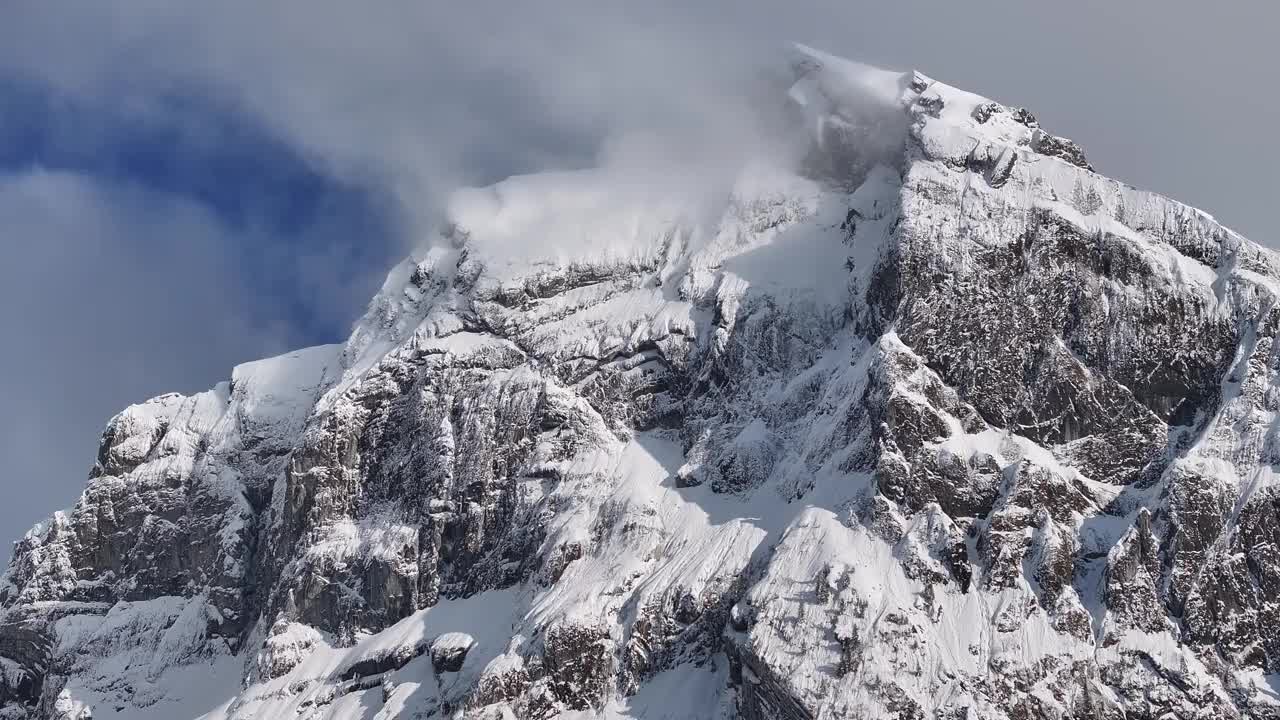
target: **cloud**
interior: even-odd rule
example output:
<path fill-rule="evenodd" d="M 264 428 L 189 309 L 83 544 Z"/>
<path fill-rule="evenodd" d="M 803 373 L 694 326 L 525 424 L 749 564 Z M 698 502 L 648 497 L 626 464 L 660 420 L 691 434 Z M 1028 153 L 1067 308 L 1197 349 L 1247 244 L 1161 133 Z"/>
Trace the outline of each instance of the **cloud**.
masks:
<path fill-rule="evenodd" d="M 35 170 L 0 177 L 0 216 L 3 220 L 4 261 L 0 263 L 0 323 L 5 335 L 0 367 L 5 404 L 0 426 L 0 453 L 5 459 L 6 502 L 0 509 L 0 527 L 11 533 L 75 498 L 93 459 L 97 435 L 110 415 L 163 389 L 191 391 L 204 389 L 194 384 L 228 376 L 231 365 L 247 358 L 282 352 L 300 341 L 279 313 L 255 307 L 226 251 L 242 241 L 204 208 L 184 199 L 128 186 L 108 186 L 82 175 Z"/>
<path fill-rule="evenodd" d="M 457 185 L 494 182 L 511 173 L 594 164 L 600 152 L 618 152 L 618 137 L 660 136 L 672 154 L 719 150 L 759 132 L 743 105 L 753 76 L 782 45 L 763 51 L 730 23 L 721 31 L 671 4 L 636 9 L 622 3 L 559 0 L 543 4 L 488 1 L 449 4 L 396 0 L 369 6 L 333 1 L 262 3 L 231 0 L 207 5 L 130 2 L 80 6 L 54 4 L 38 13 L 24 13 L 0 31 L 0 64 L 77 96 L 105 95 L 142 113 L 164 111 L 157 98 L 195 88 L 246 115 L 291 143 L 326 172 L 348 180 L 375 185 L 398 198 L 406 215 L 430 217 L 445 191 Z"/>
<path fill-rule="evenodd" d="M 8 16 L 0 31 L 0 67 L 38 77 L 70 94 L 102 94 L 142 112 L 162 112 L 165 92 L 200 90 L 294 144 L 327 173 L 375 185 L 397 196 L 404 213 L 429 220 L 443 192 L 454 185 L 493 182 L 513 172 L 590 165 L 606 136 L 622 128 L 711 131 L 710 116 L 730 123 L 739 79 L 786 41 L 799 41 L 879 65 L 917 68 L 948 82 L 1015 104 L 1027 104 L 1056 131 L 1082 141 L 1105 171 L 1132 182 L 1177 194 L 1212 211 L 1231 210 L 1245 229 L 1271 229 L 1262 212 L 1267 194 L 1250 181 L 1233 188 L 1199 180 L 1179 167 L 1231 168 L 1246 149 L 1276 161 L 1276 151 L 1255 146 L 1256 129 L 1280 120 L 1280 98 L 1261 91 L 1277 58 L 1266 33 L 1280 18 L 1280 9 L 1265 2 L 1220 11 L 1190 0 L 1137 0 L 1122 6 L 1090 0 L 1065 8 L 997 0 L 979 0 L 959 6 L 922 0 L 882 3 L 744 0 L 740 2 L 580 0 L 434 2 L 421 0 L 388 0 L 371 5 L 334 0 L 194 3 L 127 0 L 113 3 L 45 3 Z M 1222 112 L 1247 96 L 1250 113 Z M 1152 43 L 1134 44 L 1134 36 L 1152 37 Z"/>

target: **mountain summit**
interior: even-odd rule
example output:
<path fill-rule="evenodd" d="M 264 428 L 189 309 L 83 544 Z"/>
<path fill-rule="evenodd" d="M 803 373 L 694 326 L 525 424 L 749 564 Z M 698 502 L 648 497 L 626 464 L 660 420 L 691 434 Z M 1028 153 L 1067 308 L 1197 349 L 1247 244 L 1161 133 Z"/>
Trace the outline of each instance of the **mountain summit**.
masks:
<path fill-rule="evenodd" d="M 394 269 L 347 342 L 237 366 L 230 381 L 190 398 L 171 394 L 128 408 L 109 422 L 83 496 L 21 539 L 0 587 L 0 718 L 620 718 L 675 719 L 1280 717 L 1280 485 L 1277 481 L 1280 259 L 1193 209 L 1095 174 L 1078 145 L 1046 131 L 1033 115 L 913 74 L 885 73 L 799 47 L 779 97 L 801 150 L 795 159 L 745 162 L 726 193 L 671 192 L 611 168 L 520 177 L 455 195 L 441 236 Z"/>

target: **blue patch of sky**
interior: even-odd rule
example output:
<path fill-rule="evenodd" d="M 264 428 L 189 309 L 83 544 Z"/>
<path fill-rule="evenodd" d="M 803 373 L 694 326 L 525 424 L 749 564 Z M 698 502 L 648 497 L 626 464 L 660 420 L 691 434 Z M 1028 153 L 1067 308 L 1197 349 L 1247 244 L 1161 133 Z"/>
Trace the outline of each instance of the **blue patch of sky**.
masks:
<path fill-rule="evenodd" d="M 205 97 L 178 94 L 149 99 L 146 108 L 113 102 L 89 102 L 60 95 L 22 78 L 0 76 L 0 98 L 6 99 L 0 118 L 0 173 L 24 172 L 33 168 L 80 173 L 108 183 L 127 183 L 194 201 L 210 211 L 243 242 L 230 242 L 224 251 L 263 316 L 286 322 L 295 337 L 311 344 L 342 340 L 361 307 L 337 307 L 314 296 L 323 289 L 308 281 L 293 255 L 325 251 L 326 280 L 365 284 L 371 294 L 385 269 L 398 260 L 403 248 L 395 215 L 385 201 L 369 190 L 322 173 L 297 152 L 242 115 Z M 121 248 L 122 252 L 145 252 L 145 247 Z M 363 296 L 357 287 L 349 296 Z"/>

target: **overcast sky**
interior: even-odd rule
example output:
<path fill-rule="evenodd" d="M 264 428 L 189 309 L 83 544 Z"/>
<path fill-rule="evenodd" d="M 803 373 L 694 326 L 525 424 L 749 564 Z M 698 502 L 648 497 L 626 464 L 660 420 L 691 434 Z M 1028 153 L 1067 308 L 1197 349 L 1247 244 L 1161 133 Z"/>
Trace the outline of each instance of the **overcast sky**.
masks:
<path fill-rule="evenodd" d="M 1280 99 L 1271 76 L 1280 64 L 1272 33 L 1280 24 L 1278 4 L 1253 0 L 981 1 L 706 2 L 579 0 L 355 3 L 326 0 L 71 3 L 55 0 L 9 6 L 0 27 L 0 472 L 0 536 L 10 538 L 78 496 L 105 420 L 126 405 L 165 391 L 198 391 L 228 377 L 233 364 L 298 346 L 340 340 L 389 265 L 430 229 L 436 204 L 452 186 L 493 182 L 512 173 L 591 165 L 629 131 L 680 139 L 684 148 L 725 142 L 738 115 L 738 80 L 790 40 L 893 69 L 916 68 L 950 84 L 1033 110 L 1050 131 L 1079 140 L 1099 172 L 1197 205 L 1262 244 L 1280 244 L 1271 212 L 1280 164 Z"/>

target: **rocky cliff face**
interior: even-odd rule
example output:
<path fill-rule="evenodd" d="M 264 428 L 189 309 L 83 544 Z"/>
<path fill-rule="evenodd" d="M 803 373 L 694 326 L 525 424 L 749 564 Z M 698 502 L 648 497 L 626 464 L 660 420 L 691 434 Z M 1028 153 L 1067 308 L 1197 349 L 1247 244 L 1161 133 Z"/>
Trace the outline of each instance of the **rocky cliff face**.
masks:
<path fill-rule="evenodd" d="M 314 348 L 237 368 L 230 382 L 193 397 L 166 396 L 129 408 L 110 422 L 83 498 L 21 539 L 0 588 L 0 717 L 421 718 L 1039 718 L 1280 717 L 1280 485 L 1277 481 L 1280 259 L 1190 208 L 1096 175 L 1075 143 L 1046 133 L 1033 116 L 915 75 L 875 73 L 801 49 L 788 99 L 796 126 L 812 141 L 801 169 L 752 164 L 714 214 L 619 182 L 605 170 L 525 177 L 458 194 L 440 239 L 396 268 L 346 345 Z"/>

